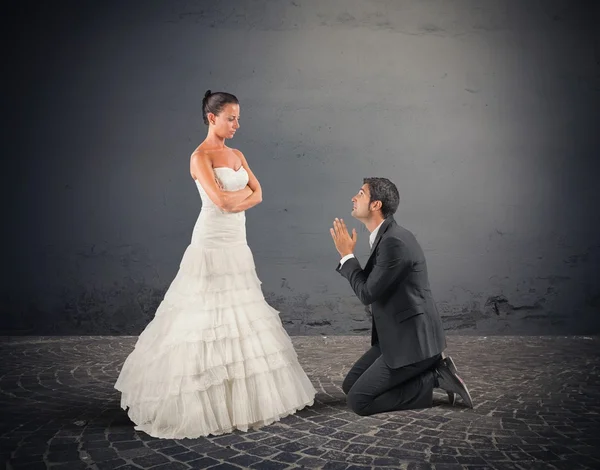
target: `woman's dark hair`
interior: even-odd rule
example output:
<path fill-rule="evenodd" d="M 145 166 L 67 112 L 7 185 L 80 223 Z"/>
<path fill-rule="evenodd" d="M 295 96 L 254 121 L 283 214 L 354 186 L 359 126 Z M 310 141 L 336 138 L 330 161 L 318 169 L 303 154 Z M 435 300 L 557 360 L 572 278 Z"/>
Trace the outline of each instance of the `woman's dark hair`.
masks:
<path fill-rule="evenodd" d="M 400 200 L 398 189 L 389 179 L 385 178 L 374 177 L 372 178 L 364 178 L 363 183 L 368 185 L 370 194 L 370 199 L 369 203 L 376 201 L 381 201 L 382 205 L 381 210 L 383 217 L 386 218 L 394 214 L 398 208 Z"/>
<path fill-rule="evenodd" d="M 204 123 L 209 126 L 208 116 L 207 118 L 208 113 L 212 113 L 218 116 L 226 104 L 239 104 L 237 97 L 232 94 L 224 92 L 218 92 L 212 93 L 211 90 L 207 90 L 202 101 L 202 110 Z"/>

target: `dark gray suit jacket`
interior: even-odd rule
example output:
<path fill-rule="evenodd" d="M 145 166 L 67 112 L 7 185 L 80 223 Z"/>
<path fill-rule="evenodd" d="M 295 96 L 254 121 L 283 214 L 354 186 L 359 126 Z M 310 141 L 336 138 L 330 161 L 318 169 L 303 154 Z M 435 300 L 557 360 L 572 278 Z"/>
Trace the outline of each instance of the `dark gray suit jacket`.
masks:
<path fill-rule="evenodd" d="M 441 320 L 431 293 L 424 253 L 413 234 L 396 223 L 393 217 L 388 217 L 381 226 L 372 247 L 370 256 L 363 270 L 356 258 L 349 259 L 342 266 L 338 264 L 337 271 L 347 279 L 359 299 L 363 304 L 371 306 L 372 318 L 372 345 L 379 344 L 385 363 L 391 368 L 398 368 L 430 358 L 442 352 L 446 346 L 445 336 Z"/>

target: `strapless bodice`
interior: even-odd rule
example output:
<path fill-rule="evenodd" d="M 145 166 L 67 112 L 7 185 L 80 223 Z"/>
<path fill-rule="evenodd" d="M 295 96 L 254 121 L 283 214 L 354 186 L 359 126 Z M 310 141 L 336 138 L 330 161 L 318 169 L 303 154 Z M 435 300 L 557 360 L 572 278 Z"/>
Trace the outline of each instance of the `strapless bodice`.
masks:
<path fill-rule="evenodd" d="M 196 183 L 202 202 L 202 207 L 192 235 L 192 244 L 200 244 L 207 248 L 225 248 L 229 246 L 246 243 L 245 212 L 230 213 L 222 210 L 214 204 L 200 183 L 196 179 Z M 227 167 L 221 167 L 213 168 L 215 176 L 225 191 L 235 191 L 243 189 L 247 185 L 249 178 L 248 174 L 243 166 L 237 170 Z"/>

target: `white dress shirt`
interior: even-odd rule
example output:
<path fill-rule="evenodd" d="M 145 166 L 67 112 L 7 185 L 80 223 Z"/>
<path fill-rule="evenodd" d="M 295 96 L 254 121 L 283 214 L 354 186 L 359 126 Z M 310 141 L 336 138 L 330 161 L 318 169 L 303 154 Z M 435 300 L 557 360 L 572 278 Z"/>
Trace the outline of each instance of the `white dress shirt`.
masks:
<path fill-rule="evenodd" d="M 369 237 L 369 244 L 371 249 L 376 238 L 378 232 L 381 226 L 385 220 L 384 220 L 372 231 Z M 340 261 L 340 267 L 342 267 L 345 262 L 349 259 L 354 257 L 354 254 L 351 253 L 343 257 Z"/>

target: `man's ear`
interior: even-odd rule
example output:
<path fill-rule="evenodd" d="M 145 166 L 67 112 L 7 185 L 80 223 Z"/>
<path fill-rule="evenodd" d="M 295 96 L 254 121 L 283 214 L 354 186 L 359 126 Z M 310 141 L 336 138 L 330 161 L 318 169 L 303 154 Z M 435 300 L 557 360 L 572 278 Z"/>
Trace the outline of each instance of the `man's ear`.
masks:
<path fill-rule="evenodd" d="M 374 211 L 381 210 L 382 208 L 382 202 L 378 200 L 371 202 L 371 210 Z"/>

